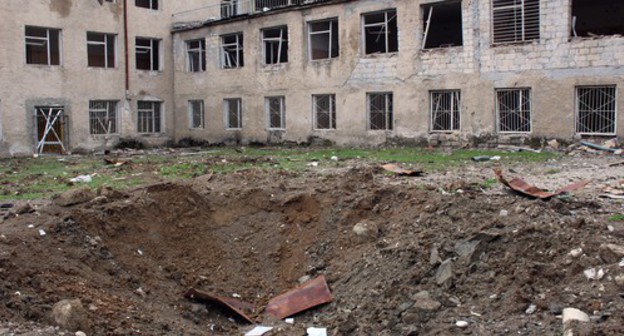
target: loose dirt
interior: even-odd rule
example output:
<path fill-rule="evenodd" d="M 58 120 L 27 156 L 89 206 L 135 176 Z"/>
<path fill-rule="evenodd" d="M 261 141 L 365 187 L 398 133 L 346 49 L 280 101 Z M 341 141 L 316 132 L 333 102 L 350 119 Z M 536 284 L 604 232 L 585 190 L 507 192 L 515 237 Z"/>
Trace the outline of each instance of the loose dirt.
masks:
<path fill-rule="evenodd" d="M 497 184 L 489 188 L 484 184 L 494 173 L 476 163 L 463 169 L 424 177 L 393 177 L 374 166 L 358 163 L 335 170 L 310 170 L 299 173 L 250 170 L 224 175 L 204 175 L 190 181 L 157 184 L 125 192 L 103 189 L 72 206 L 57 200 L 30 213 L 6 216 L 0 227 L 0 321 L 0 334 L 57 335 L 64 331 L 48 327 L 51 308 L 59 300 L 79 298 L 87 310 L 90 326 L 89 335 L 241 335 L 252 327 L 220 308 L 183 299 L 184 292 L 192 287 L 221 296 L 238 296 L 259 308 L 254 315 L 258 322 L 277 327 L 269 335 L 303 335 L 309 326 L 327 327 L 330 335 L 502 335 L 554 335 L 562 332 L 561 309 L 573 306 L 591 315 L 589 335 L 623 335 L 624 290 L 613 279 L 624 272 L 624 267 L 599 258 L 601 244 L 624 245 L 624 232 L 619 223 L 607 220 L 622 209 L 619 202 L 597 198 L 601 187 L 622 177 L 622 167 L 606 168 L 607 159 L 566 158 L 549 164 L 559 170 L 544 176 L 544 166 L 516 167 L 506 175 L 526 177 L 527 181 L 555 188 L 585 176 L 593 177 L 593 184 L 574 195 L 541 202 L 513 194 Z M 263 317 L 261 308 L 273 297 L 298 285 L 300 277 L 326 275 L 335 302 L 296 315 L 294 326 Z M 600 280 L 587 280 L 584 269 L 598 268 L 607 274 Z M 352 229 L 359 223 L 368 230 L 358 235 Z M 456 326 L 457 320 L 469 323 L 464 329 Z M 451 266 L 445 277 L 440 268 Z M 570 252 L 581 247 L 579 255 Z"/>

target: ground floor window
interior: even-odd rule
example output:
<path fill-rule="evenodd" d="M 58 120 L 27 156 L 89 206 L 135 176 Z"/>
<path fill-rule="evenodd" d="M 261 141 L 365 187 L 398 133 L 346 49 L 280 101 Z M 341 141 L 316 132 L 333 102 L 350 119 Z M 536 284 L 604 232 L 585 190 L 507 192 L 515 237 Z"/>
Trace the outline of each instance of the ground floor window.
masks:
<path fill-rule="evenodd" d="M 498 122 L 498 131 L 502 133 L 531 133 L 531 90 L 527 88 L 514 89 L 496 89 L 496 110 Z"/>
<path fill-rule="evenodd" d="M 313 98 L 314 122 L 315 128 L 320 130 L 325 129 L 336 129 L 336 116 L 335 99 L 335 95 L 331 94 L 325 95 L 314 95 Z"/>
<path fill-rule="evenodd" d="M 430 92 L 430 105 L 432 131 L 454 131 L 460 129 L 460 90 L 446 90 L 444 91 L 434 91 Z"/>
<path fill-rule="evenodd" d="M 138 133 L 157 133 L 161 132 L 161 102 L 145 101 L 138 101 L 138 112 L 137 129 Z"/>
<path fill-rule="evenodd" d="M 224 115 L 226 123 L 226 129 L 242 129 L 242 100 L 239 98 L 224 99 Z"/>
<path fill-rule="evenodd" d="M 370 130 L 393 130 L 393 93 L 384 92 L 386 93 L 368 93 L 367 96 L 368 118 L 368 125 Z"/>
<path fill-rule="evenodd" d="M 66 152 L 67 136 L 67 117 L 65 114 L 65 108 L 62 106 L 35 106 L 35 122 L 37 130 L 37 137 L 36 152 L 39 154 L 62 154 Z"/>
<path fill-rule="evenodd" d="M 616 135 L 616 85 L 609 85 L 607 86 L 581 86 L 576 88 L 576 132 L 579 134 Z"/>
<path fill-rule="evenodd" d="M 200 129 L 205 127 L 204 120 L 204 100 L 189 100 L 188 103 L 190 127 L 194 129 Z"/>
<path fill-rule="evenodd" d="M 267 112 L 268 120 L 268 129 L 285 129 L 285 101 L 284 96 L 277 96 L 275 97 L 269 97 L 265 98 L 265 107 Z"/>
<path fill-rule="evenodd" d="M 118 102 L 116 101 L 94 100 L 89 102 L 90 134 L 94 135 L 111 134 L 117 133 L 117 126 Z"/>

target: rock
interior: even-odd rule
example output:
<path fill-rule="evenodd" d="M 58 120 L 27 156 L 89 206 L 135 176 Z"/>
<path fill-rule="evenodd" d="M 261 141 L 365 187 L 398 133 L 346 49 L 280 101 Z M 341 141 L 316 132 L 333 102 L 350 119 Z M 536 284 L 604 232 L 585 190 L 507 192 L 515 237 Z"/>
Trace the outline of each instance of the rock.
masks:
<path fill-rule="evenodd" d="M 469 323 L 466 321 L 464 321 L 460 320 L 456 322 L 456 326 L 460 328 L 464 328 L 468 327 Z"/>
<path fill-rule="evenodd" d="M 439 285 L 444 285 L 448 284 L 451 280 L 453 276 L 452 264 L 452 260 L 451 259 L 447 259 L 439 266 L 435 276 L 436 278 L 436 283 Z"/>
<path fill-rule="evenodd" d="M 69 190 L 55 197 L 53 201 L 58 205 L 67 207 L 68 206 L 84 203 L 89 201 L 95 197 L 95 195 L 89 188 L 85 186 L 85 187 L 74 189 Z"/>
<path fill-rule="evenodd" d="M 601 259 L 610 264 L 617 263 L 624 257 L 624 246 L 621 246 L 613 244 L 604 244 L 600 246 L 599 253 Z"/>
<path fill-rule="evenodd" d="M 140 286 L 135 292 L 140 296 L 144 298 L 148 295 L 147 294 Z"/>
<path fill-rule="evenodd" d="M 583 250 L 582 248 L 578 248 L 570 251 L 568 255 L 570 255 L 572 257 L 576 258 L 582 255 L 583 254 Z"/>
<path fill-rule="evenodd" d="M 19 215 L 36 212 L 35 211 L 35 210 L 30 203 L 28 203 L 18 206 L 14 209 L 14 213 L 18 215 Z"/>
<path fill-rule="evenodd" d="M 479 233 L 473 237 L 468 240 L 460 241 L 455 244 L 455 253 L 462 258 L 467 259 L 472 262 L 482 254 L 485 248 L 486 244 L 501 237 L 498 235 L 494 235 L 486 233 Z"/>
<path fill-rule="evenodd" d="M 311 281 L 311 276 L 307 275 L 305 275 L 303 276 L 298 279 L 298 283 L 301 284 L 303 284 L 309 281 L 310 279 Z"/>
<path fill-rule="evenodd" d="M 620 275 L 619 275 L 614 278 L 616 284 L 621 287 L 624 287 L 624 274 Z"/>
<path fill-rule="evenodd" d="M 353 231 L 356 235 L 360 241 L 367 241 L 376 239 L 378 234 L 378 229 L 376 225 L 372 223 L 368 222 L 360 222 L 353 227 Z"/>
<path fill-rule="evenodd" d="M 440 259 L 438 248 L 434 246 L 431 250 L 430 254 L 430 258 L 429 261 L 431 266 L 437 265 L 438 264 L 442 262 L 441 257 Z"/>
<path fill-rule="evenodd" d="M 589 335 L 593 333 L 586 330 L 588 328 L 583 326 L 590 321 L 590 317 L 585 313 L 577 309 L 573 308 L 565 308 L 562 315 L 563 325 L 563 336 Z"/>
<path fill-rule="evenodd" d="M 530 315 L 535 313 L 537 309 L 537 306 L 534 304 L 532 304 L 526 309 L 525 314 Z"/>
<path fill-rule="evenodd" d="M 86 333 L 85 333 L 81 331 L 77 331 L 75 334 L 75 336 L 87 336 Z"/>
<path fill-rule="evenodd" d="M 561 147 L 560 146 L 559 142 L 555 139 L 554 139 L 547 142 L 548 146 L 556 150 L 557 150 Z"/>
<path fill-rule="evenodd" d="M 72 331 L 86 331 L 90 330 L 90 323 L 88 319 L 87 312 L 84 308 L 80 299 L 74 299 L 72 300 L 64 300 L 60 301 L 53 306 L 51 314 L 51 319 L 54 325 L 58 326 L 58 327 Z"/>
<path fill-rule="evenodd" d="M 412 309 L 416 309 L 424 311 L 437 311 L 442 306 L 441 303 L 431 298 L 426 298 L 428 299 L 424 299 L 416 301 L 412 307 Z"/>
<path fill-rule="evenodd" d="M 590 320 L 589 315 L 575 308 L 564 308 L 562 314 L 562 319 L 564 324 L 574 321 L 586 322 L 590 322 Z"/>
<path fill-rule="evenodd" d="M 503 209 L 503 210 L 500 211 L 499 216 L 502 217 L 507 217 L 509 215 L 509 211 Z"/>
<path fill-rule="evenodd" d="M 616 222 L 609 224 L 609 233 L 615 237 L 624 238 L 624 223 Z"/>
<path fill-rule="evenodd" d="M 590 269 L 586 269 L 584 272 L 585 277 L 589 280 L 600 280 L 604 277 L 605 273 L 603 269 L 592 268 Z"/>

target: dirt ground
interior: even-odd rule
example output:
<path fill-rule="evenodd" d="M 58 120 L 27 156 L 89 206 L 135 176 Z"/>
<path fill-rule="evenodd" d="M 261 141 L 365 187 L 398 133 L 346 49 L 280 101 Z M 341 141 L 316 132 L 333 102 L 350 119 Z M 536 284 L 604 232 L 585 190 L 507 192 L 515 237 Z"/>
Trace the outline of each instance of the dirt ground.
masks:
<path fill-rule="evenodd" d="M 624 226 L 617 215 L 623 212 L 621 200 L 598 198 L 606 186 L 618 186 L 624 175 L 624 166 L 608 167 L 618 158 L 583 153 L 542 163 L 501 166 L 506 175 L 519 177 L 552 190 L 580 179 L 591 179 L 591 184 L 576 193 L 543 201 L 514 194 L 498 183 L 492 183 L 493 171 L 478 161 L 456 169 L 419 177 L 390 176 L 378 167 L 358 160 L 336 169 L 310 169 L 300 172 L 249 170 L 230 174 L 203 175 L 188 181 L 161 183 L 124 192 L 104 188 L 95 193 L 83 190 L 68 197 L 79 204 L 67 205 L 67 196 L 18 215 L 6 210 L 0 225 L 0 322 L 0 335 L 74 335 L 49 325 L 52 306 L 62 299 L 80 299 L 87 312 L 87 335 L 241 335 L 253 327 L 213 305 L 189 301 L 182 296 L 191 287 L 225 297 L 239 296 L 259 308 L 254 315 L 258 323 L 276 327 L 268 335 L 305 335 L 308 327 L 327 327 L 329 335 L 554 335 L 562 333 L 561 311 L 569 307 L 580 309 L 592 317 L 583 332 L 588 335 L 624 335 L 624 288 L 614 278 L 624 275 L 624 264 L 605 251 L 604 244 L 624 245 Z M 295 316 L 294 326 L 262 315 L 262 307 L 273 297 L 298 285 L 301 277 L 324 275 L 336 300 Z M 594 268 L 605 276 L 590 281 L 583 271 Z M 466 327 L 457 327 L 457 321 L 468 322 Z"/>

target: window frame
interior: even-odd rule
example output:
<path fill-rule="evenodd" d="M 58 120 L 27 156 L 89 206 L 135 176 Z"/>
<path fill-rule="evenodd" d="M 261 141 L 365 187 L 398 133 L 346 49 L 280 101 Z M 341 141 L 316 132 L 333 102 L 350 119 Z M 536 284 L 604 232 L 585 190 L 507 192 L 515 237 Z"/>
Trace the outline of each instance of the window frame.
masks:
<path fill-rule="evenodd" d="M 362 51 L 363 55 L 367 56 L 376 55 L 384 55 L 398 53 L 400 49 L 398 23 L 398 12 L 396 8 L 389 8 L 387 9 L 364 13 L 361 14 L 361 39 Z M 368 53 L 367 51 L 366 36 L 366 27 L 378 27 L 380 26 L 384 26 L 385 32 L 384 31 L 385 41 L 385 51 L 381 52 L 374 52 Z M 396 50 L 390 50 L 391 43 L 390 42 L 389 33 L 387 28 L 389 23 L 393 18 L 396 20 Z M 384 22 L 380 23 L 366 24 L 366 17 L 372 15 L 381 14 L 384 13 Z M 388 17 L 388 13 L 394 13 L 393 17 Z"/>
<path fill-rule="evenodd" d="M 286 128 L 286 113 L 285 100 L 285 96 L 281 95 L 282 96 L 269 96 L 265 97 L 265 110 L 267 121 L 267 126 L 268 130 L 279 131 L 284 131 Z M 277 127 L 273 127 L 271 124 L 271 113 L 272 113 L 270 103 L 271 99 L 277 99 L 280 103 L 280 125 Z"/>
<path fill-rule="evenodd" d="M 496 120 L 496 131 L 500 134 L 531 134 L 533 130 L 533 91 L 531 87 L 520 87 L 516 88 L 495 88 L 494 92 Z M 522 114 L 529 114 L 528 115 L 528 122 L 526 123 L 528 130 L 502 130 L 501 124 L 502 126 L 501 104 L 499 95 L 504 93 L 511 93 L 518 94 L 519 108 L 515 108 L 516 112 L 512 112 L 516 114 L 521 114 L 518 118 L 522 118 Z M 523 104 L 522 100 L 526 99 L 525 92 L 528 97 L 528 110 L 522 109 Z"/>
<path fill-rule="evenodd" d="M 395 127 L 394 116 L 395 116 L 394 109 L 394 96 L 393 92 L 389 91 L 382 91 L 378 92 L 367 92 L 366 95 L 367 121 L 367 131 L 393 131 Z M 384 97 L 384 109 L 383 113 L 384 117 L 384 128 L 373 128 L 371 114 L 372 110 L 371 105 L 373 96 L 377 96 L 378 95 Z"/>
<path fill-rule="evenodd" d="M 99 136 L 114 135 L 119 134 L 119 100 L 89 100 L 89 134 L 92 136 Z M 105 120 L 108 120 L 111 126 L 108 126 L 114 131 L 106 130 L 106 126 L 102 122 L 99 117 L 93 115 L 99 113 L 106 114 Z M 100 123 L 98 127 L 107 132 L 95 132 L 94 122 Z M 95 104 L 105 104 L 105 107 L 96 107 Z M 110 117 L 111 112 L 114 116 Z M 111 119 L 113 123 L 110 123 Z"/>
<path fill-rule="evenodd" d="M 618 89 L 617 84 L 605 84 L 603 85 L 579 85 L 575 86 L 575 134 L 581 135 L 598 136 L 617 136 L 618 103 Z M 613 132 L 581 132 L 579 128 L 580 128 L 580 109 L 579 90 L 583 89 L 601 89 L 603 90 L 607 89 L 612 90 L 613 95 L 611 100 L 608 104 L 612 104 L 614 109 L 610 111 L 599 111 L 602 113 L 613 113 L 611 124 L 612 122 L 612 126 Z M 601 107 L 607 105 L 607 104 L 603 104 Z M 596 113 L 596 111 L 592 111 L 592 113 Z M 604 103 L 604 100 L 600 101 Z M 605 116 L 600 116 L 603 118 Z"/>
<path fill-rule="evenodd" d="M 30 25 L 26 25 L 24 29 L 24 40 L 25 60 L 27 65 L 61 66 L 63 65 L 63 54 L 62 31 L 61 29 L 37 26 Z M 41 41 L 37 43 L 43 43 L 46 47 L 46 63 L 37 63 L 29 62 L 29 45 L 33 45 L 36 41 Z M 54 63 L 54 60 L 52 51 L 53 47 L 51 44 L 52 38 L 51 32 L 56 32 L 56 40 L 58 52 L 56 56 L 58 63 Z M 36 29 L 45 30 L 46 34 L 45 38 L 40 36 L 28 35 L 28 29 Z"/>
<path fill-rule="evenodd" d="M 313 94 L 312 97 L 313 129 L 317 131 L 334 131 L 337 129 L 336 124 L 337 120 L 336 105 L 336 95 L 332 93 L 330 94 Z M 329 98 L 329 111 L 323 112 L 329 115 L 329 124 L 327 128 L 323 128 L 319 127 L 319 119 L 318 102 L 317 100 L 323 98 Z"/>
<path fill-rule="evenodd" d="M 117 67 L 117 34 L 105 33 L 87 31 L 87 66 L 91 68 L 98 68 L 113 69 Z M 90 59 L 89 48 L 91 46 L 103 46 L 104 50 L 104 66 L 100 66 L 94 65 L 89 64 Z M 104 41 L 99 41 L 89 40 L 89 34 L 98 36 L 103 37 Z M 112 48 L 112 65 L 108 64 L 109 62 L 109 48 Z M 112 37 L 112 42 L 108 39 Z"/>
<path fill-rule="evenodd" d="M 206 72 L 206 43 L 205 39 L 201 38 L 199 39 L 185 40 L 187 72 L 197 73 Z M 194 63 L 192 59 L 192 54 L 197 56 L 199 69 L 194 69 Z M 191 43 L 199 43 L 199 46 L 196 48 L 191 47 Z"/>
<path fill-rule="evenodd" d="M 338 17 L 334 17 L 325 19 L 310 21 L 307 22 L 307 27 L 308 53 L 308 59 L 311 61 L 318 61 L 331 60 L 340 56 L 340 35 L 339 33 L 340 25 Z M 324 58 L 313 58 L 313 52 L 312 43 L 313 35 L 322 35 L 325 34 L 329 34 L 328 43 L 328 56 Z M 312 25 L 323 23 L 328 23 L 328 30 L 312 31 Z M 334 40 L 335 36 L 336 50 L 336 54 L 334 57 L 332 51 Z M 333 26 L 334 21 L 336 25 L 336 30 L 334 33 Z"/>
<path fill-rule="evenodd" d="M 450 89 L 446 90 L 433 90 L 429 91 L 430 107 L 430 133 L 449 133 L 461 131 L 461 90 L 457 89 Z M 435 100 L 434 95 L 450 95 L 450 97 L 442 97 L 441 99 L 445 100 L 450 98 L 450 111 L 446 109 L 442 111 L 438 110 L 434 110 L 434 106 Z M 436 129 L 436 112 L 446 114 L 450 114 L 450 128 L 444 128 Z"/>
<path fill-rule="evenodd" d="M 192 99 L 187 101 L 189 121 L 189 129 L 205 129 L 205 105 L 204 100 L 200 99 Z M 199 115 L 199 123 L 195 123 L 195 117 Z M 194 107 L 199 107 L 199 111 L 195 111 Z M 200 112 L 197 115 L 196 112 Z"/>
<path fill-rule="evenodd" d="M 162 71 L 162 58 L 160 53 L 161 45 L 161 40 L 156 38 L 142 37 L 137 36 L 135 39 L 135 66 L 136 70 L 141 71 Z M 144 50 L 140 53 L 149 53 L 150 67 L 149 69 L 138 68 L 138 61 L 139 49 Z M 150 45 L 149 47 L 143 46 L 138 45 L 139 40 L 149 41 Z M 154 67 L 154 57 L 156 57 L 157 65 L 156 70 Z M 157 44 L 154 46 L 155 42 Z"/>
<path fill-rule="evenodd" d="M 491 5 L 490 16 L 490 23 L 491 43 L 495 46 L 499 45 L 532 43 L 532 42 L 541 40 L 541 4 L 540 0 L 491 0 L 490 5 Z M 497 41 L 496 36 L 496 12 L 511 9 L 514 7 L 519 8 L 521 12 L 521 17 L 520 21 L 522 28 L 521 37 L 519 40 L 514 36 L 513 40 L 506 39 Z M 537 31 L 535 36 L 526 37 L 526 33 L 527 19 L 525 15 L 526 7 L 526 1 L 537 1 Z M 520 1 L 521 5 L 507 5 L 496 8 L 495 1 Z"/>
<path fill-rule="evenodd" d="M 242 112 L 243 114 L 242 98 L 225 98 L 223 101 L 224 116 L 225 130 L 241 130 L 243 127 Z M 236 127 L 232 127 L 230 116 L 231 108 L 233 101 L 236 105 L 236 110 L 238 123 Z"/>
<path fill-rule="evenodd" d="M 149 5 L 145 6 L 139 4 L 139 1 L 142 1 L 140 0 L 135 0 L 135 7 L 148 9 L 151 10 L 158 10 L 160 9 L 160 5 L 159 0 L 142 0 L 144 1 L 149 1 Z"/>
<path fill-rule="evenodd" d="M 137 133 L 145 135 L 154 134 L 159 134 L 163 132 L 163 111 L 162 113 L 163 105 L 163 101 L 152 101 L 150 100 L 146 101 L 138 100 L 137 103 Z M 148 130 L 142 130 L 141 119 L 141 113 L 150 113 L 149 117 L 151 122 L 148 126 Z M 141 108 L 142 103 L 151 105 L 151 109 Z"/>
<path fill-rule="evenodd" d="M 220 65 L 221 69 L 238 69 L 244 67 L 244 36 L 242 32 L 234 32 L 236 33 L 225 34 L 220 36 Z M 230 59 L 226 55 L 226 47 L 235 47 L 236 59 L 236 66 L 226 66 L 226 59 Z M 225 43 L 225 38 L 236 37 L 236 43 Z"/>
<path fill-rule="evenodd" d="M 289 61 L 289 41 L 288 37 L 289 33 L 287 25 L 281 25 L 279 26 L 269 27 L 261 29 L 262 49 L 263 65 L 268 66 L 273 66 L 287 64 Z M 277 42 L 281 43 L 285 41 L 286 52 L 285 56 L 286 60 L 282 61 L 281 49 L 283 45 L 278 46 L 277 58 L 277 62 L 273 63 L 267 63 L 267 43 L 275 43 Z M 280 37 L 266 37 L 265 35 L 268 31 L 280 29 Z M 285 39 L 283 33 L 285 33 Z"/>

